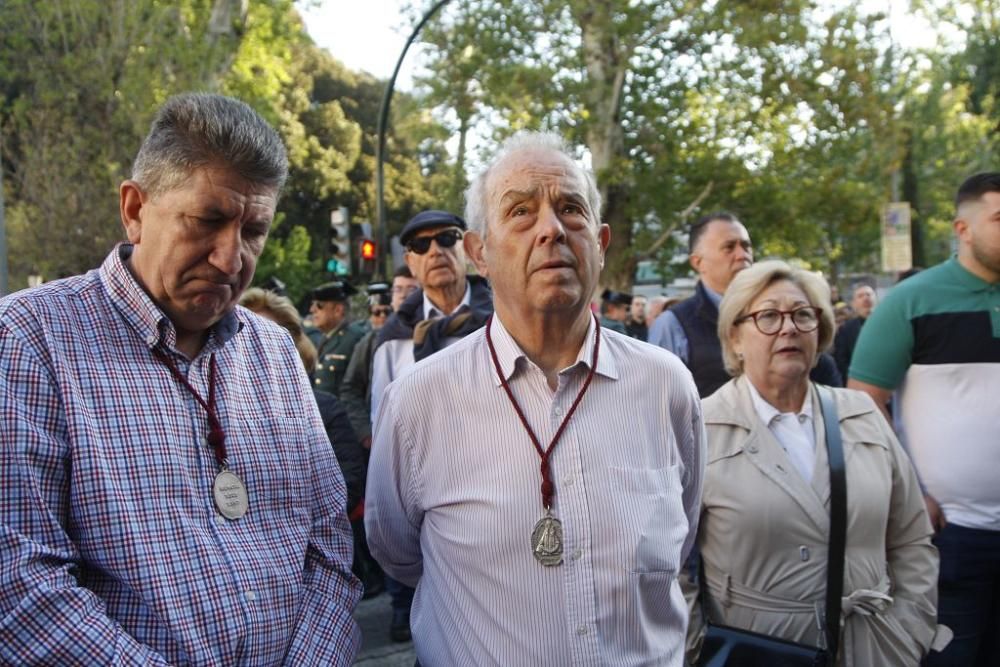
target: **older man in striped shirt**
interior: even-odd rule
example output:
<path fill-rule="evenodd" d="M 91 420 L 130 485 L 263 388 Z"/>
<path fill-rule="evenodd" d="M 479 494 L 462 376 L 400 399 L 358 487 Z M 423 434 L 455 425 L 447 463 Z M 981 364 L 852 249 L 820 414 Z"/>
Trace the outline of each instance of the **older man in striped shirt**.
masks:
<path fill-rule="evenodd" d="M 388 387 L 377 419 L 368 484 L 366 522 L 371 550 L 389 574 L 417 587 L 412 616 L 413 638 L 419 662 L 426 665 L 597 665 L 682 664 L 687 612 L 676 576 L 695 538 L 704 465 L 704 433 L 697 391 L 690 375 L 675 355 L 600 327 L 589 308 L 610 239 L 609 228 L 599 222 L 600 198 L 592 176 L 574 163 L 556 136 L 527 133 L 513 136 L 468 191 L 466 252 L 494 289 L 495 315 L 487 326 L 415 366 Z"/>

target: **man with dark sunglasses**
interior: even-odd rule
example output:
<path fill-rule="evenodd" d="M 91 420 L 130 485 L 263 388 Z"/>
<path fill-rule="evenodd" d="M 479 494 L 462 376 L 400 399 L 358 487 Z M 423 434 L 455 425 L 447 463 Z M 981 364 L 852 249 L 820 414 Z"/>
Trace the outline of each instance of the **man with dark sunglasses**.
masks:
<path fill-rule="evenodd" d="M 410 295 L 389 318 L 379 333 L 372 369 L 371 388 L 371 413 L 374 424 L 377 420 L 379 403 L 384 389 L 408 367 L 483 326 L 493 311 L 491 292 L 485 278 L 466 275 L 466 258 L 460 241 L 466 229 L 465 221 L 457 215 L 441 210 L 427 210 L 419 213 L 406 223 L 400 235 L 400 241 L 406 249 L 405 262 L 423 289 Z M 386 584 L 392 597 L 393 615 L 389 634 L 394 641 L 408 641 L 410 637 L 409 616 L 414 590 L 388 578 Z"/>

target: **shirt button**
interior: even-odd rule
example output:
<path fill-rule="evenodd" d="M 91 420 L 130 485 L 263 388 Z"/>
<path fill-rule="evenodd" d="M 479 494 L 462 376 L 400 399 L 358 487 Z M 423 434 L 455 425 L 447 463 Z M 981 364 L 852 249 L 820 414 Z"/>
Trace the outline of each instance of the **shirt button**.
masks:
<path fill-rule="evenodd" d="M 553 410 L 553 414 L 556 416 L 561 416 L 563 411 L 560 407 L 555 407 Z"/>
<path fill-rule="evenodd" d="M 749 452 L 754 454 L 758 452 L 758 447 L 755 445 L 751 445 L 748 449 Z"/>
<path fill-rule="evenodd" d="M 256 597 L 255 592 L 251 590 L 249 590 L 245 592 L 245 596 L 246 600 L 251 602 L 255 601 Z"/>
<path fill-rule="evenodd" d="M 567 486 L 568 487 L 573 485 L 576 479 L 572 476 L 567 476 L 563 481 L 566 487 Z"/>
<path fill-rule="evenodd" d="M 226 524 L 226 519 L 221 515 L 216 513 L 215 517 L 216 523 L 220 526 L 222 526 Z"/>
<path fill-rule="evenodd" d="M 582 558 L 583 552 L 581 549 L 576 549 L 572 552 L 571 556 L 572 560 L 577 561 L 581 558 Z"/>
<path fill-rule="evenodd" d="M 587 634 L 588 630 L 587 626 L 585 625 L 581 625 L 577 627 L 576 631 L 578 635 L 582 636 Z"/>
<path fill-rule="evenodd" d="M 321 382 L 322 381 L 318 378 L 317 377 L 314 381 L 316 385 L 319 385 Z M 322 370 L 322 367 L 319 368 Z"/>
<path fill-rule="evenodd" d="M 801 423 L 805 423 L 807 417 L 803 414 L 799 414 L 801 415 L 798 415 L 798 421 Z"/>

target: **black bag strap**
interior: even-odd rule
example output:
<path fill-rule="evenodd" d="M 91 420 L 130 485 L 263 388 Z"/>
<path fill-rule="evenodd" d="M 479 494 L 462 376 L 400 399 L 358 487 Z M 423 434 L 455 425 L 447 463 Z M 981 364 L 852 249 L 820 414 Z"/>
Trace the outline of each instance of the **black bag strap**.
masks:
<path fill-rule="evenodd" d="M 839 645 L 841 604 L 843 585 L 847 519 L 847 497 L 845 461 L 840 432 L 839 419 L 832 392 L 828 387 L 815 385 L 820 403 L 823 417 L 830 478 L 830 524 L 825 615 L 825 633 L 830 666 L 835 664 Z"/>

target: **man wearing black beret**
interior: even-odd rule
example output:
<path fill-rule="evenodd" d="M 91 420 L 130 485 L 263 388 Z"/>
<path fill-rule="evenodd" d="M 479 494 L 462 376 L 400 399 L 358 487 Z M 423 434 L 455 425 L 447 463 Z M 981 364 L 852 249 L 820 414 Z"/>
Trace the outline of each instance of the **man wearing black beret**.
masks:
<path fill-rule="evenodd" d="M 467 276 L 466 260 L 461 241 L 467 225 L 461 217 L 445 211 L 427 210 L 416 214 L 404 227 L 399 239 L 406 249 L 405 262 L 422 289 L 410 295 L 391 316 L 379 333 L 374 357 L 371 384 L 371 416 L 376 421 L 382 392 L 405 369 L 483 326 L 493 311 L 492 296 L 487 281 L 479 276 Z M 387 587 L 392 597 L 393 615 L 389 635 L 395 641 L 408 641 L 410 637 L 409 618 L 414 589 L 388 578 Z"/>

